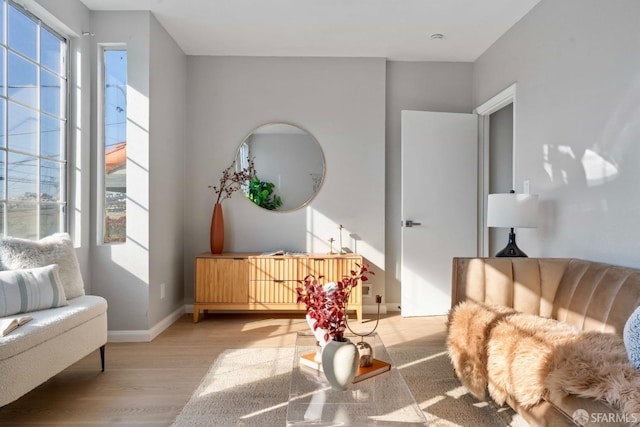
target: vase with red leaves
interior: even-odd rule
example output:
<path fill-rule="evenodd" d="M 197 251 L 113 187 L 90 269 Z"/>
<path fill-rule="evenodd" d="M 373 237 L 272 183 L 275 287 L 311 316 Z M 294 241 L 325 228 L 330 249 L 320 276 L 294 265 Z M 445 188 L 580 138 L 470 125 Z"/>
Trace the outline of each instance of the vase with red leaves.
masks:
<path fill-rule="evenodd" d="M 306 304 L 306 316 L 314 334 L 320 331 L 324 332 L 315 336 L 321 346 L 321 360 L 323 371 L 333 390 L 344 390 L 352 382 L 358 367 L 358 351 L 356 347 L 349 339 L 344 336 L 347 326 L 346 310 L 351 291 L 361 282 L 368 281 L 367 274 L 373 274 L 366 264 L 360 265 L 356 264 L 358 268 L 337 282 L 322 283 L 323 276 L 309 275 L 299 282 L 302 286 L 296 289 L 298 295 L 297 302 Z"/>

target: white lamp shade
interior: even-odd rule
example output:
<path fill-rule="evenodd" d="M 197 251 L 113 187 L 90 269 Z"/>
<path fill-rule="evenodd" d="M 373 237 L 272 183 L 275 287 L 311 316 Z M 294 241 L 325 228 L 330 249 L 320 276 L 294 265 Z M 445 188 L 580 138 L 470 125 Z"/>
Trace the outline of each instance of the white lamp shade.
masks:
<path fill-rule="evenodd" d="M 533 228 L 537 227 L 538 219 L 538 195 L 509 193 L 488 194 L 487 219 L 487 226 L 491 227 L 518 228 Z"/>

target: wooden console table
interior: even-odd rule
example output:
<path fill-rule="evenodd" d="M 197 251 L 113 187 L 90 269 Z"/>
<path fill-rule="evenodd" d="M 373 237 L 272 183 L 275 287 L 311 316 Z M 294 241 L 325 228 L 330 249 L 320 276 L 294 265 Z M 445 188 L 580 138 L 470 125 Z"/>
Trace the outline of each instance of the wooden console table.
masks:
<path fill-rule="evenodd" d="M 317 277 L 322 275 L 325 282 L 337 281 L 350 275 L 350 271 L 357 269 L 356 264 L 363 264 L 362 256 L 355 254 L 332 255 L 318 254 L 267 256 L 256 253 L 225 253 L 217 255 L 202 253 L 195 258 L 195 280 L 193 321 L 198 323 L 200 310 L 288 310 L 305 310 L 304 304 L 297 304 L 297 295 L 296 288 L 301 285 L 297 282 L 312 273 Z M 358 321 L 362 322 L 362 284 L 354 288 L 349 298 L 348 309 L 356 312 Z"/>

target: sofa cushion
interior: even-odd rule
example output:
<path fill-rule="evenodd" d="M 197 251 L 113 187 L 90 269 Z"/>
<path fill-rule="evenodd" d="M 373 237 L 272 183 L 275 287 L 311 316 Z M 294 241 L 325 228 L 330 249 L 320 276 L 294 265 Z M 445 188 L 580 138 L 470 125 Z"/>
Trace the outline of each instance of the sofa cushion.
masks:
<path fill-rule="evenodd" d="M 626 322 L 623 332 L 624 343 L 628 354 L 629 360 L 636 369 L 640 369 L 640 307 L 638 307 L 632 314 Z"/>
<path fill-rule="evenodd" d="M 105 299 L 99 296 L 87 295 L 68 300 L 69 305 L 61 307 L 33 312 L 29 314 L 34 319 L 13 331 L 12 333 L 0 338 L 0 361 L 10 358 L 38 345 L 47 340 L 53 339 L 69 330 L 104 314 L 107 310 L 107 303 Z"/>
<path fill-rule="evenodd" d="M 0 317 L 21 313 L 63 306 L 68 304 L 59 276 L 57 263 L 49 266 L 22 270 L 0 271 Z"/>
<path fill-rule="evenodd" d="M 36 241 L 10 237 L 0 240 L 0 270 L 11 270 L 41 267 L 52 264 L 58 264 L 60 278 L 65 291 L 66 298 L 70 299 L 84 295 L 84 287 L 73 243 L 67 233 L 57 233 Z"/>

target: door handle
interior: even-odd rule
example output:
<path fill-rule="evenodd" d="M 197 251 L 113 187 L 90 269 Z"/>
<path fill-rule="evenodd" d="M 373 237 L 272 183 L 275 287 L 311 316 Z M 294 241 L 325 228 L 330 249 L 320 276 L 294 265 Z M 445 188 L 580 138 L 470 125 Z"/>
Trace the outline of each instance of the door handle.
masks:
<path fill-rule="evenodd" d="M 416 222 L 412 220 L 407 220 L 404 222 L 404 226 L 407 227 L 411 227 L 423 225 L 419 222 Z"/>

